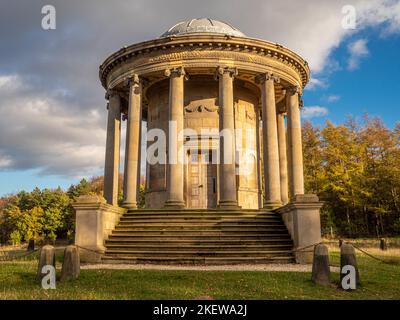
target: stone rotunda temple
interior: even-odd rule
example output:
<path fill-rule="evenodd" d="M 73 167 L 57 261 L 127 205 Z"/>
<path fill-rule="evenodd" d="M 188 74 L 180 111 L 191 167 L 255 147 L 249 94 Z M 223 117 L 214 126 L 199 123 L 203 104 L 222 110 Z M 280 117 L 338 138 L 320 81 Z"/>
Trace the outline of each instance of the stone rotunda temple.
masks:
<path fill-rule="evenodd" d="M 278 44 L 248 37 L 228 23 L 210 19 L 193 19 L 175 25 L 156 39 L 124 47 L 107 58 L 100 67 L 100 80 L 106 91 L 108 115 L 105 167 L 104 195 L 105 201 L 88 197 L 79 199 L 75 206 L 77 217 L 76 241 L 83 247 L 89 247 L 105 254 L 94 257 L 81 253 L 88 260 L 177 263 L 226 263 L 286 261 L 306 262 L 310 260 L 313 244 L 320 242 L 319 200 L 315 195 L 304 195 L 300 110 L 302 90 L 309 81 L 310 73 L 307 62 L 294 52 Z M 147 121 L 147 154 L 161 138 L 150 139 L 152 129 L 165 133 L 166 145 L 156 152 L 157 161 L 151 161 L 147 155 L 145 181 L 145 209 L 138 207 L 141 161 L 142 124 Z M 122 120 L 127 121 L 124 169 L 123 203 L 118 207 L 121 125 Z M 165 244 L 165 250 L 156 249 L 161 244 Z"/>

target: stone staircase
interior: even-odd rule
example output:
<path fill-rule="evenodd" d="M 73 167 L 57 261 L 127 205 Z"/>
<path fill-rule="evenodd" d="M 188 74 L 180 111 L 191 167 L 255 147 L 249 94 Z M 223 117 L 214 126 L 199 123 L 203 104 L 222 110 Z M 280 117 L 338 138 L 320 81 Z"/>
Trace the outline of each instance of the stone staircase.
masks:
<path fill-rule="evenodd" d="M 102 259 L 104 263 L 140 263 L 163 264 L 204 264 L 208 265 L 243 264 L 279 263 L 294 263 L 294 257 L 292 253 L 293 243 L 280 216 L 274 212 L 255 210 L 242 210 L 238 211 L 230 210 L 136 210 L 124 214 L 116 228 L 105 242 L 106 252 Z"/>

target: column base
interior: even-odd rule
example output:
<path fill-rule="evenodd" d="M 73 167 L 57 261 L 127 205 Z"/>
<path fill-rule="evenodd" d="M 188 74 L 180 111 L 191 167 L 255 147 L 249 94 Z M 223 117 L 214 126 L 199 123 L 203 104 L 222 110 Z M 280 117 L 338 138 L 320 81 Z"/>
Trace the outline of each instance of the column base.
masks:
<path fill-rule="evenodd" d="M 136 203 L 132 202 L 123 202 L 122 207 L 127 209 L 129 210 L 133 210 L 138 209 L 137 203 L 135 202 Z"/>
<path fill-rule="evenodd" d="M 221 209 L 226 209 L 237 210 L 241 209 L 241 206 L 238 205 L 237 201 L 232 201 L 228 200 L 226 201 L 219 201 L 218 208 Z"/>
<path fill-rule="evenodd" d="M 278 201 L 265 201 L 263 204 L 263 208 L 266 209 L 273 210 L 281 207 L 282 205 L 282 203 Z"/>
<path fill-rule="evenodd" d="M 187 206 L 186 205 L 184 201 L 174 200 L 167 200 L 165 203 L 164 208 L 169 209 L 183 209 Z"/>

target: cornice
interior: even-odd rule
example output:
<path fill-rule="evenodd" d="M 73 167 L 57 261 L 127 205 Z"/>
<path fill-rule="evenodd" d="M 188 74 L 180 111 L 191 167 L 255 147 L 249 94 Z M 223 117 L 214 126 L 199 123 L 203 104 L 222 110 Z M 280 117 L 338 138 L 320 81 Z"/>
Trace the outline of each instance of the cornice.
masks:
<path fill-rule="evenodd" d="M 271 58 L 289 66 L 297 72 L 302 82 L 303 87 L 308 83 L 310 72 L 307 62 L 297 54 L 285 47 L 267 41 L 249 38 L 245 38 L 220 35 L 211 35 L 197 34 L 195 35 L 189 35 L 157 39 L 143 42 L 122 48 L 108 57 L 100 67 L 99 74 L 102 84 L 106 89 L 107 83 L 107 77 L 114 68 L 122 64 L 128 60 L 143 57 L 155 52 L 160 52 L 160 55 L 175 49 L 179 52 L 185 49 L 212 50 L 228 52 L 238 52 L 247 53 L 256 56 L 262 56 Z"/>

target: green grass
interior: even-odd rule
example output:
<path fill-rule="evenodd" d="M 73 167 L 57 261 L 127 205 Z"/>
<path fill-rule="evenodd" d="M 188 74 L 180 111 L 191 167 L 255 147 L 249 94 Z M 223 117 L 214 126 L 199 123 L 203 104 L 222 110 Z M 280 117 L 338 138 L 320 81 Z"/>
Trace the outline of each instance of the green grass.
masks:
<path fill-rule="evenodd" d="M 339 273 L 332 273 L 333 284 L 329 287 L 316 286 L 310 280 L 310 273 L 283 272 L 255 272 L 215 271 L 211 272 L 197 271 L 165 271 L 143 270 L 81 270 L 81 275 L 78 280 L 64 283 L 57 282 L 57 290 L 43 290 L 35 278 L 37 264 L 34 260 L 24 262 L 0 263 L 0 299 L 193 299 L 206 296 L 216 299 L 400 299 L 400 261 L 398 257 L 391 258 L 394 265 L 385 264 L 358 253 L 358 260 L 362 284 L 355 292 L 346 292 L 338 288 L 339 280 Z M 337 250 L 331 250 L 331 263 L 336 266 L 339 262 L 339 255 Z M 61 266 L 58 261 L 58 275 Z"/>
<path fill-rule="evenodd" d="M 38 249 L 33 252 L 29 252 L 25 249 L 12 249 L 14 250 L 0 251 L 0 263 L 5 260 L 26 261 L 37 261 L 39 256 L 39 251 Z M 55 257 L 57 262 L 61 262 L 61 264 L 63 260 L 64 250 L 63 248 L 55 248 Z"/>

